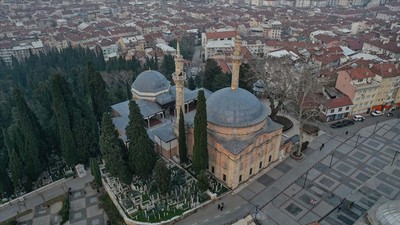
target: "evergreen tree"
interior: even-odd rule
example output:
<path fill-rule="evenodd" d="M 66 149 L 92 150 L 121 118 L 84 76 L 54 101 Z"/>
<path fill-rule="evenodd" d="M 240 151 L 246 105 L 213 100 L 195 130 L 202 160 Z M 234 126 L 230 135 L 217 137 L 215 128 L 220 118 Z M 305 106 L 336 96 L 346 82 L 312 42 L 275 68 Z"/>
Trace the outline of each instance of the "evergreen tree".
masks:
<path fill-rule="evenodd" d="M 73 108 L 72 121 L 72 130 L 77 150 L 78 157 L 78 161 L 82 163 L 87 163 L 90 157 L 96 156 L 98 152 L 99 148 L 98 143 L 98 128 L 95 117 L 91 110 L 88 107 L 78 103 L 79 107 Z"/>
<path fill-rule="evenodd" d="M 212 90 L 215 91 L 216 91 L 223 88 L 228 87 L 231 85 L 231 74 L 221 73 L 217 74 L 216 74 L 213 85 L 212 86 Z"/>
<path fill-rule="evenodd" d="M 125 161 L 123 159 L 124 152 L 121 143 L 120 145 L 121 140 L 118 138 L 118 134 L 112 122 L 111 117 L 109 113 L 104 113 L 102 120 L 102 127 L 100 139 L 100 147 L 103 158 L 105 162 L 105 166 L 107 171 L 113 176 L 118 177 L 122 181 L 127 184 L 131 183 L 130 175 L 128 172 Z"/>
<path fill-rule="evenodd" d="M 157 186 L 159 192 L 164 195 L 169 192 L 171 174 L 169 169 L 167 168 L 165 163 L 163 159 L 160 158 L 157 162 L 154 169 L 154 173 L 155 179 Z"/>
<path fill-rule="evenodd" d="M 214 82 L 216 78 L 216 76 L 222 74 L 222 71 L 218 64 L 214 59 L 210 58 L 206 60 L 206 62 L 203 80 L 203 87 L 209 90 L 215 91 L 214 90 Z"/>
<path fill-rule="evenodd" d="M 200 88 L 201 86 L 202 88 L 202 84 L 201 77 L 197 74 L 196 76 L 195 74 L 194 82 L 196 87 Z"/>
<path fill-rule="evenodd" d="M 68 85 L 63 77 L 57 75 L 53 77 L 52 84 L 52 92 L 54 112 L 55 112 L 59 132 L 60 146 L 61 151 L 64 158 L 68 164 L 73 165 L 79 162 L 79 158 L 78 155 L 75 141 L 74 136 L 71 129 L 71 123 L 67 105 L 66 97 L 63 92 L 68 92 Z"/>
<path fill-rule="evenodd" d="M 173 56 L 168 54 L 169 55 L 165 55 L 162 64 L 162 68 L 161 66 L 162 71 L 166 78 L 170 81 L 172 81 L 172 73 L 176 72 L 175 71 L 175 62 Z"/>
<path fill-rule="evenodd" d="M 95 158 L 90 158 L 90 166 L 91 172 L 94 177 L 95 182 L 98 188 L 102 186 L 101 175 L 99 167 L 99 163 L 97 159 Z"/>
<path fill-rule="evenodd" d="M 13 189 L 12 182 L 8 174 L 7 168 L 9 167 L 9 158 L 8 154 L 7 149 L 4 142 L 5 139 L 7 134 L 4 135 L 2 134 L 6 132 L 6 128 L 9 127 L 12 121 L 11 108 L 12 107 L 10 98 L 6 98 L 0 105 L 0 197 L 3 193 L 12 194 Z M 1 68 L 4 65 L 0 65 Z M 0 73 L 1 71 L 3 69 L 0 69 Z M 0 61 L 1 63 L 1 58 Z"/>
<path fill-rule="evenodd" d="M 207 175 L 204 170 L 201 170 L 197 176 L 198 183 L 197 184 L 198 189 L 203 192 L 207 190 L 209 188 L 208 179 Z"/>
<path fill-rule="evenodd" d="M 24 144 L 23 148 L 18 151 L 26 156 L 23 161 L 25 165 L 31 165 L 32 167 L 25 168 L 29 171 L 28 173 L 33 177 L 37 177 L 44 167 L 44 163 L 46 158 L 46 145 L 42 136 L 42 130 L 36 116 L 33 112 L 28 106 L 24 98 L 18 88 L 14 93 L 14 99 L 15 109 L 14 113 L 13 118 L 22 133 Z"/>
<path fill-rule="evenodd" d="M 196 88 L 195 80 L 194 80 L 192 76 L 190 76 L 188 80 L 188 88 L 191 90 L 195 90 Z"/>
<path fill-rule="evenodd" d="M 94 71 L 94 67 L 90 61 L 88 64 L 88 82 L 91 99 L 92 105 L 93 110 L 99 123 L 101 122 L 103 113 L 109 111 L 109 101 L 105 83 L 100 73 Z"/>
<path fill-rule="evenodd" d="M 202 170 L 206 170 L 208 167 L 208 159 L 207 136 L 207 121 L 206 106 L 206 102 L 203 89 L 198 92 L 197 105 L 197 109 L 196 114 L 194 120 L 194 138 L 193 157 L 193 161 L 192 163 L 194 172 L 197 174 Z"/>
<path fill-rule="evenodd" d="M 179 151 L 180 163 L 186 163 L 187 161 L 187 152 L 186 139 L 186 135 L 184 117 L 183 111 L 181 108 L 180 112 L 179 125 Z"/>
<path fill-rule="evenodd" d="M 154 143 L 150 139 L 145 128 L 145 122 L 141 114 L 138 106 L 135 101 L 129 101 L 129 108 L 130 111 L 129 116 L 129 122 L 126 128 L 126 134 L 129 141 L 128 156 L 128 165 L 129 169 L 137 175 L 143 177 L 147 177 L 151 174 L 156 162 L 156 155 L 154 151 Z"/>
<path fill-rule="evenodd" d="M 46 145 L 41 135 L 42 135 L 41 129 L 36 117 L 27 104 L 20 91 L 16 89 L 13 94 L 14 100 L 13 120 L 13 124 L 3 133 L 4 137 L 4 143 L 8 151 L 9 165 L 11 173 L 11 177 L 15 186 L 20 181 L 25 187 L 28 192 L 31 188 L 31 184 L 39 175 L 45 166 Z"/>

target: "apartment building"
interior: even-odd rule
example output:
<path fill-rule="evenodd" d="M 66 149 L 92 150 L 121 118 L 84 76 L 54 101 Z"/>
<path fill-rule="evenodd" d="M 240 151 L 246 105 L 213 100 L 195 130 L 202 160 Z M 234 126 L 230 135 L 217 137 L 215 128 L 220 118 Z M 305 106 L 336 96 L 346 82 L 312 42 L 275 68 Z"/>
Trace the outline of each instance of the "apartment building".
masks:
<path fill-rule="evenodd" d="M 380 83 L 376 80 L 375 75 L 369 68 L 355 68 L 353 69 L 338 71 L 337 79 L 335 87 L 343 93 L 349 97 L 353 104 L 351 114 L 356 114 L 369 113 L 374 103 Z"/>
<path fill-rule="evenodd" d="M 233 48 L 235 37 L 237 33 L 236 31 L 222 31 L 220 32 L 212 32 L 202 33 L 202 45 L 204 48 L 205 55 L 205 59 L 207 59 L 215 56 L 220 54 L 224 54 L 224 52 L 229 51 Z"/>
<path fill-rule="evenodd" d="M 395 64 L 391 63 L 379 63 L 381 64 L 376 64 L 372 66 L 371 71 L 375 73 L 376 79 L 380 84 L 377 91 L 372 109 L 375 110 L 379 110 L 383 111 L 388 110 L 399 105 L 400 105 L 400 96 L 399 92 L 400 80 L 400 71 Z"/>

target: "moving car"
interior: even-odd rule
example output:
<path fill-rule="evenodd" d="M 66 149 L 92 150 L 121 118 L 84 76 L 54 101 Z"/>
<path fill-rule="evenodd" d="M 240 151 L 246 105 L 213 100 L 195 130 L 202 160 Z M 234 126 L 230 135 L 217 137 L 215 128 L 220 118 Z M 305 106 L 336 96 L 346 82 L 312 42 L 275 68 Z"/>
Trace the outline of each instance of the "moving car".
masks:
<path fill-rule="evenodd" d="M 355 122 L 351 120 L 345 119 L 347 120 L 343 120 L 335 122 L 331 124 L 330 123 L 330 127 L 336 129 L 334 128 L 339 128 L 351 125 L 354 125 Z"/>
<path fill-rule="evenodd" d="M 375 117 L 380 116 L 384 114 L 382 111 L 376 110 L 374 111 L 373 112 L 372 110 L 371 115 Z"/>
<path fill-rule="evenodd" d="M 359 115 L 354 115 L 353 117 L 353 121 L 357 121 L 355 122 L 360 121 L 361 121 L 361 122 L 365 120 L 365 118 L 363 116 Z"/>

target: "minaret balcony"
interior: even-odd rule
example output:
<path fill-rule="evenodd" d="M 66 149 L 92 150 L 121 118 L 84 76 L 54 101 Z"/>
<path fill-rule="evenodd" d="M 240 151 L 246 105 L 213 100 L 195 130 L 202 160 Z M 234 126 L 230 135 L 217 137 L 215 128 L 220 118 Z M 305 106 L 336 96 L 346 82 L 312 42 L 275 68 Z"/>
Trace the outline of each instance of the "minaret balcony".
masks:
<path fill-rule="evenodd" d="M 184 82 L 186 79 L 186 72 L 182 72 L 178 74 L 177 75 L 175 71 L 172 75 L 174 82 L 177 81 L 183 80 Z"/>

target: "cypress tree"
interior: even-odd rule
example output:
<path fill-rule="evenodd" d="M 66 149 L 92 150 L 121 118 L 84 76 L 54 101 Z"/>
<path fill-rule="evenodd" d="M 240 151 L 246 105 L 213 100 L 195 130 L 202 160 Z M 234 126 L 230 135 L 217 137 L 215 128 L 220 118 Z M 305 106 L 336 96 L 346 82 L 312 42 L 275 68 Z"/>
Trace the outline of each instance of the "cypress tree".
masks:
<path fill-rule="evenodd" d="M 71 165 L 78 163 L 79 161 L 75 140 L 71 128 L 71 124 L 70 117 L 68 111 L 66 99 L 63 92 L 68 92 L 68 86 L 64 78 L 59 75 L 53 76 L 52 85 L 52 93 L 54 110 L 56 117 L 58 127 L 60 142 L 60 147 L 63 156 L 67 163 Z"/>
<path fill-rule="evenodd" d="M 99 166 L 98 160 L 95 158 L 90 158 L 90 164 L 91 172 L 94 177 L 95 182 L 98 188 L 102 186 L 101 175 L 100 171 Z"/>
<path fill-rule="evenodd" d="M 194 80 L 192 76 L 190 76 L 188 80 L 188 88 L 191 90 L 195 90 L 196 89 L 196 85 Z"/>
<path fill-rule="evenodd" d="M 173 56 L 169 55 L 165 55 L 163 60 L 161 69 L 165 76 L 169 81 L 172 81 L 172 74 L 175 70 L 175 62 Z"/>
<path fill-rule="evenodd" d="M 218 64 L 214 59 L 210 58 L 211 59 L 207 59 L 205 67 L 204 75 L 203 80 L 203 87 L 207 88 L 209 90 L 214 90 L 214 83 L 218 75 L 222 74 L 222 71 Z"/>
<path fill-rule="evenodd" d="M 18 153 L 18 148 L 19 148 L 17 144 L 19 144 L 14 141 L 15 137 L 16 139 L 15 134 L 19 134 L 19 131 L 15 132 L 15 125 L 12 125 L 11 127 L 6 130 L 3 131 L 4 140 L 5 146 L 6 146 L 8 151 L 9 165 L 11 176 L 12 181 L 15 186 L 17 185 L 20 180 L 22 184 L 22 180 L 25 176 L 24 171 L 24 167 L 21 158 Z"/>
<path fill-rule="evenodd" d="M 94 115 L 88 107 L 78 103 L 81 107 L 77 107 L 72 109 L 73 110 L 72 119 L 72 130 L 77 150 L 78 158 L 79 162 L 86 163 L 88 162 L 89 158 L 97 155 L 99 149 L 98 142 L 98 132 L 96 120 Z M 81 109 L 82 106 L 85 109 Z"/>
<path fill-rule="evenodd" d="M 126 128 L 126 134 L 129 141 L 128 156 L 128 165 L 129 169 L 137 175 L 143 177 L 147 177 L 151 174 L 156 162 L 156 155 L 154 151 L 154 143 L 150 139 L 145 128 L 145 122 L 141 114 L 138 106 L 135 101 L 129 101 L 129 108 L 130 111 L 129 116 L 129 122 Z"/>
<path fill-rule="evenodd" d="M 159 192 L 164 195 L 164 194 L 168 193 L 170 185 L 170 180 L 171 176 L 170 171 L 167 167 L 163 159 L 160 158 L 157 162 L 154 169 L 154 173 L 155 179 L 157 186 Z"/>
<path fill-rule="evenodd" d="M 92 64 L 88 62 L 88 82 L 92 105 L 93 110 L 99 123 L 101 122 L 103 113 L 108 111 L 110 106 L 109 100 L 108 98 L 108 94 L 106 90 L 106 86 L 104 81 L 100 73 L 95 71 Z"/>
<path fill-rule="evenodd" d="M 197 176 L 198 183 L 197 184 L 198 189 L 203 192 L 207 190 L 209 188 L 208 179 L 207 175 L 204 170 L 201 170 Z"/>
<path fill-rule="evenodd" d="M 102 120 L 102 127 L 100 139 L 100 147 L 103 158 L 105 162 L 105 167 L 107 171 L 113 176 L 118 178 L 125 183 L 128 184 L 130 183 L 130 176 L 127 169 L 125 161 L 123 159 L 123 154 L 124 156 L 122 145 L 120 144 L 121 140 L 118 138 L 118 134 L 112 122 L 111 117 L 108 113 L 104 113 Z"/>
<path fill-rule="evenodd" d="M 180 112 L 179 125 L 179 151 L 180 163 L 186 163 L 187 161 L 187 151 L 186 140 L 185 125 L 183 111 L 181 108 Z"/>
<path fill-rule="evenodd" d="M 11 173 L 11 177 L 15 186 L 20 181 L 25 187 L 28 192 L 31 188 L 32 180 L 38 179 L 37 178 L 44 167 L 45 162 L 46 146 L 42 137 L 41 129 L 36 117 L 27 104 L 20 91 L 18 89 L 14 91 L 13 97 L 14 99 L 13 122 L 8 129 L 4 130 L 4 143 L 8 153 L 8 160 Z"/>
<path fill-rule="evenodd" d="M 208 159 L 207 136 L 207 121 L 206 106 L 206 102 L 203 89 L 198 92 L 197 109 L 196 114 L 194 120 L 194 139 L 193 156 L 193 160 L 192 164 L 194 172 L 197 174 L 202 170 L 206 170 L 208 167 Z"/>

